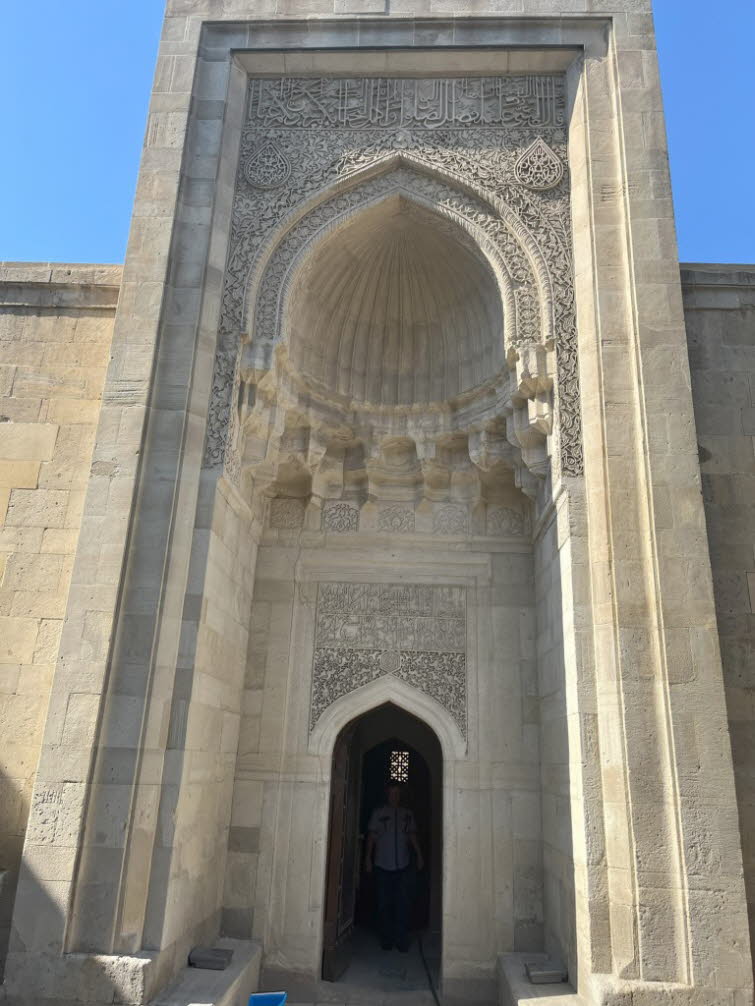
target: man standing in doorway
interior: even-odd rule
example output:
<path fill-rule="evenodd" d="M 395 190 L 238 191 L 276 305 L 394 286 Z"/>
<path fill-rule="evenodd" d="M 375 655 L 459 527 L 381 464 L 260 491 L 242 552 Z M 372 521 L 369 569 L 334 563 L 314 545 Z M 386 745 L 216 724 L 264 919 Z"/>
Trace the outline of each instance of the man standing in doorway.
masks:
<path fill-rule="evenodd" d="M 417 869 L 421 870 L 424 864 L 416 832 L 416 824 L 412 811 L 400 806 L 402 789 L 399 783 L 389 783 L 386 788 L 386 804 L 374 810 L 369 821 L 365 858 L 365 869 L 369 874 L 373 869 L 373 853 L 381 947 L 388 951 L 395 945 L 401 953 L 407 953 L 409 946 L 409 918 L 411 906 L 410 880 L 411 848 L 415 851 Z"/>

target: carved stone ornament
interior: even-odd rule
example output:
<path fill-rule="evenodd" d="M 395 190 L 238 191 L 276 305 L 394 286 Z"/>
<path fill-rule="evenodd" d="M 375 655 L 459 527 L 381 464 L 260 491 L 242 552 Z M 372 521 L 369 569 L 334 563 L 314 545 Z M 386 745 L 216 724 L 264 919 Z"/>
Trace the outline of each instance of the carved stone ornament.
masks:
<path fill-rule="evenodd" d="M 244 178 L 253 186 L 262 189 L 273 189 L 282 186 L 288 179 L 291 173 L 291 164 L 274 142 L 269 141 L 264 143 L 255 151 L 247 157 L 244 163 Z"/>
<path fill-rule="evenodd" d="M 450 713 L 465 737 L 467 728 L 466 644 L 466 587 L 390 584 L 321 583 L 318 588 L 310 724 L 312 729 L 325 710 L 337 699 L 385 675 L 393 675 L 435 699 Z"/>
<path fill-rule="evenodd" d="M 301 528 L 304 520 L 305 504 L 303 500 L 290 498 L 272 499 L 270 506 L 269 519 L 270 526 L 276 529 L 293 530 Z"/>
<path fill-rule="evenodd" d="M 440 78 L 305 78 L 251 79 L 249 89 L 248 122 L 260 128 L 283 127 L 305 129 L 404 129 L 419 126 L 431 130 L 454 126 L 563 126 L 565 121 L 563 78 L 551 75 L 513 75 L 504 77 Z"/>
<path fill-rule="evenodd" d="M 491 505 L 487 507 L 486 523 L 488 536 L 507 536 L 516 537 L 523 536 L 526 531 L 526 523 L 524 515 L 514 509 L 497 505 Z"/>
<path fill-rule="evenodd" d="M 469 527 L 468 510 L 466 506 L 453 504 L 437 506 L 433 515 L 433 533 L 439 535 L 468 535 Z"/>
<path fill-rule="evenodd" d="M 487 262 L 501 288 L 507 366 L 512 368 L 512 405 L 523 424 L 534 414 L 536 426 L 522 431 L 521 445 L 549 437 L 562 474 L 580 475 L 583 467 L 569 197 L 566 181 L 565 85 L 563 75 L 514 75 L 502 77 L 430 79 L 358 78 L 283 78 L 250 80 L 234 200 L 204 462 L 211 467 L 224 467 L 229 478 L 238 478 L 242 435 L 238 388 L 246 373 L 255 373 L 255 382 L 272 368 L 274 347 L 286 344 L 286 300 L 297 274 L 316 252 L 318 241 L 355 215 L 397 192 L 433 213 L 439 226 Z M 543 457 L 524 463 L 542 475 Z M 555 354 L 554 372 L 545 366 L 546 353 Z M 554 422 L 546 412 L 553 400 Z"/>
<path fill-rule="evenodd" d="M 415 513 L 412 507 L 400 504 L 390 504 L 381 507 L 378 514 L 378 531 L 393 533 L 413 533 L 415 529 Z"/>
<path fill-rule="evenodd" d="M 339 533 L 359 531 L 359 509 L 356 505 L 343 502 L 329 501 L 323 506 L 322 517 L 322 529 L 329 531 Z"/>
<path fill-rule="evenodd" d="M 561 160 L 542 138 L 538 138 L 522 155 L 516 163 L 515 168 L 515 176 L 520 183 L 536 191 L 545 191 L 556 187 L 561 181 L 564 175 L 564 166 Z"/>

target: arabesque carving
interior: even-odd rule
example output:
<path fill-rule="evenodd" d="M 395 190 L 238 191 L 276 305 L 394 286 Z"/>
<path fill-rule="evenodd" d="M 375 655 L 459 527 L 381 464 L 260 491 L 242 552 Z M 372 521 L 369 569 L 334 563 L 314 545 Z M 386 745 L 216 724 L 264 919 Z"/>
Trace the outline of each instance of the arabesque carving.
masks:
<path fill-rule="evenodd" d="M 553 188 L 559 184 L 564 174 L 564 166 L 560 159 L 542 138 L 538 138 L 522 155 L 516 163 L 515 168 L 515 176 L 520 183 L 534 190 L 543 191 Z"/>
<path fill-rule="evenodd" d="M 415 531 L 415 513 L 412 507 L 399 504 L 389 504 L 381 507 L 378 514 L 378 531 L 393 533 L 411 533 Z"/>
<path fill-rule="evenodd" d="M 323 529 L 337 533 L 354 532 L 359 529 L 359 508 L 355 505 L 345 502 L 329 501 L 323 506 L 322 517 L 322 525 Z"/>
<path fill-rule="evenodd" d="M 255 422 L 256 435 L 269 443 L 263 458 L 270 459 L 272 429 L 263 415 L 273 388 L 257 396 L 257 413 L 236 409 L 238 381 L 252 381 L 261 392 L 270 373 L 295 409 L 306 401 L 324 449 L 332 436 L 315 413 L 333 415 L 334 402 L 311 396 L 284 356 L 275 364 L 272 349 L 284 344 L 286 300 L 311 251 L 328 231 L 375 202 L 403 192 L 487 260 L 501 287 L 509 377 L 496 378 L 496 415 L 506 419 L 506 438 L 520 455 L 518 481 L 530 493 L 529 479 L 545 473 L 552 439 L 561 473 L 581 474 L 582 451 L 564 119 L 564 82 L 558 75 L 436 80 L 293 78 L 250 82 L 247 118 L 243 132 L 208 428 L 206 464 L 224 466 L 232 479 L 240 472 L 245 423 Z M 540 139 L 557 159 L 563 176 L 549 189 L 524 184 L 523 157 Z M 487 404 L 485 413 L 461 412 L 458 427 L 471 437 L 492 421 Z M 348 434 L 340 427 L 337 435 L 361 439 L 369 450 L 382 425 L 370 419 L 366 430 L 361 419 Z M 259 188 L 259 180 L 274 182 L 290 167 L 286 180 L 274 188 Z M 422 444 L 423 466 L 437 464 Z"/>
<path fill-rule="evenodd" d="M 322 583 L 318 587 L 310 724 L 311 729 L 326 709 L 339 698 L 384 675 L 393 675 L 431 696 L 449 711 L 465 737 L 467 726 L 466 672 L 466 588 L 459 586 L 388 584 Z"/>
<path fill-rule="evenodd" d="M 527 533 L 527 521 L 525 515 L 509 507 L 497 505 L 488 505 L 486 519 L 486 526 L 487 534 L 493 536 L 508 536 L 519 537 Z"/>
<path fill-rule="evenodd" d="M 272 189 L 283 185 L 291 174 L 291 164 L 274 142 L 269 141 L 264 143 L 255 151 L 248 156 L 244 163 L 244 177 L 252 185 L 262 189 Z"/>
<path fill-rule="evenodd" d="M 468 510 L 466 506 L 454 504 L 437 506 L 433 515 L 433 533 L 440 535 L 466 535 L 469 529 Z"/>

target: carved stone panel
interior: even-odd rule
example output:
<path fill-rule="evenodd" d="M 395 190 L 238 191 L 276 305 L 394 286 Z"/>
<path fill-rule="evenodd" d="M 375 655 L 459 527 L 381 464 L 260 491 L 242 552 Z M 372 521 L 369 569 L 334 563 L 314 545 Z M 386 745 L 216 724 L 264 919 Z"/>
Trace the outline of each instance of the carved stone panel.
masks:
<path fill-rule="evenodd" d="M 292 166 L 275 142 L 269 141 L 261 144 L 259 148 L 248 156 L 244 164 L 244 176 L 251 185 L 263 189 L 274 189 L 284 184 L 290 175 Z"/>
<path fill-rule="evenodd" d="M 291 530 L 301 528 L 304 520 L 305 504 L 303 500 L 292 498 L 280 498 L 271 500 L 269 522 L 271 527 L 277 529 Z"/>
<path fill-rule="evenodd" d="M 489 536 L 513 536 L 517 537 L 525 535 L 528 529 L 528 524 L 525 515 L 511 508 L 497 505 L 490 505 L 487 509 L 486 529 Z"/>
<path fill-rule="evenodd" d="M 324 506 L 322 513 L 322 529 L 329 531 L 339 533 L 359 531 L 359 508 L 354 504 L 336 501 L 328 501 Z"/>
<path fill-rule="evenodd" d="M 456 126 L 563 127 L 565 120 L 565 103 L 563 78 L 552 75 L 512 75 L 503 77 L 413 78 L 302 78 L 254 79 L 250 81 L 248 123 L 264 128 L 333 129 L 344 130 L 422 128 L 434 129 Z"/>
<path fill-rule="evenodd" d="M 433 516 L 433 533 L 439 535 L 466 535 L 469 531 L 469 515 L 467 506 L 456 504 L 444 504 L 436 507 Z"/>
<path fill-rule="evenodd" d="M 384 675 L 393 675 L 437 700 L 452 716 L 465 737 L 467 726 L 466 672 L 466 588 L 459 586 L 388 584 L 321 583 L 318 588 L 310 724 L 313 728 L 322 714 L 337 699 Z"/>
<path fill-rule="evenodd" d="M 515 166 L 515 176 L 520 183 L 537 191 L 543 191 L 553 188 L 559 184 L 564 174 L 564 167 L 563 163 L 547 143 L 540 136 L 528 148 L 518 160 Z"/>
<path fill-rule="evenodd" d="M 380 508 L 378 515 L 378 531 L 393 533 L 412 533 L 415 529 L 415 513 L 413 507 L 402 504 L 388 504 Z"/>

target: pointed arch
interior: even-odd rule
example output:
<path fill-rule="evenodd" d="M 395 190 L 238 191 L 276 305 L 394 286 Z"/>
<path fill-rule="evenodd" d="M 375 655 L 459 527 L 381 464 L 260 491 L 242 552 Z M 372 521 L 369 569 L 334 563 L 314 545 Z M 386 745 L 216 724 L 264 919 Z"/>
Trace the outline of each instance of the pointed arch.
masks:
<path fill-rule="evenodd" d="M 445 764 L 465 758 L 467 753 L 467 744 L 457 724 L 449 712 L 434 699 L 423 692 L 390 675 L 386 675 L 373 681 L 338 699 L 323 713 L 310 734 L 309 743 L 309 752 L 330 760 L 336 740 L 343 728 L 353 720 L 386 703 L 391 703 L 425 723 L 438 736 Z"/>
<path fill-rule="evenodd" d="M 252 342 L 253 365 L 268 369 L 272 345 L 281 339 L 284 298 L 291 285 L 293 274 L 321 240 L 357 213 L 399 193 L 455 226 L 487 261 L 499 285 L 504 306 L 506 344 L 511 345 L 517 341 L 551 343 L 554 336 L 552 283 L 545 259 L 537 243 L 515 212 L 503 202 L 446 166 L 439 166 L 411 152 L 393 152 L 381 155 L 347 173 L 298 206 L 275 229 L 252 262 L 244 294 L 243 325 Z"/>

